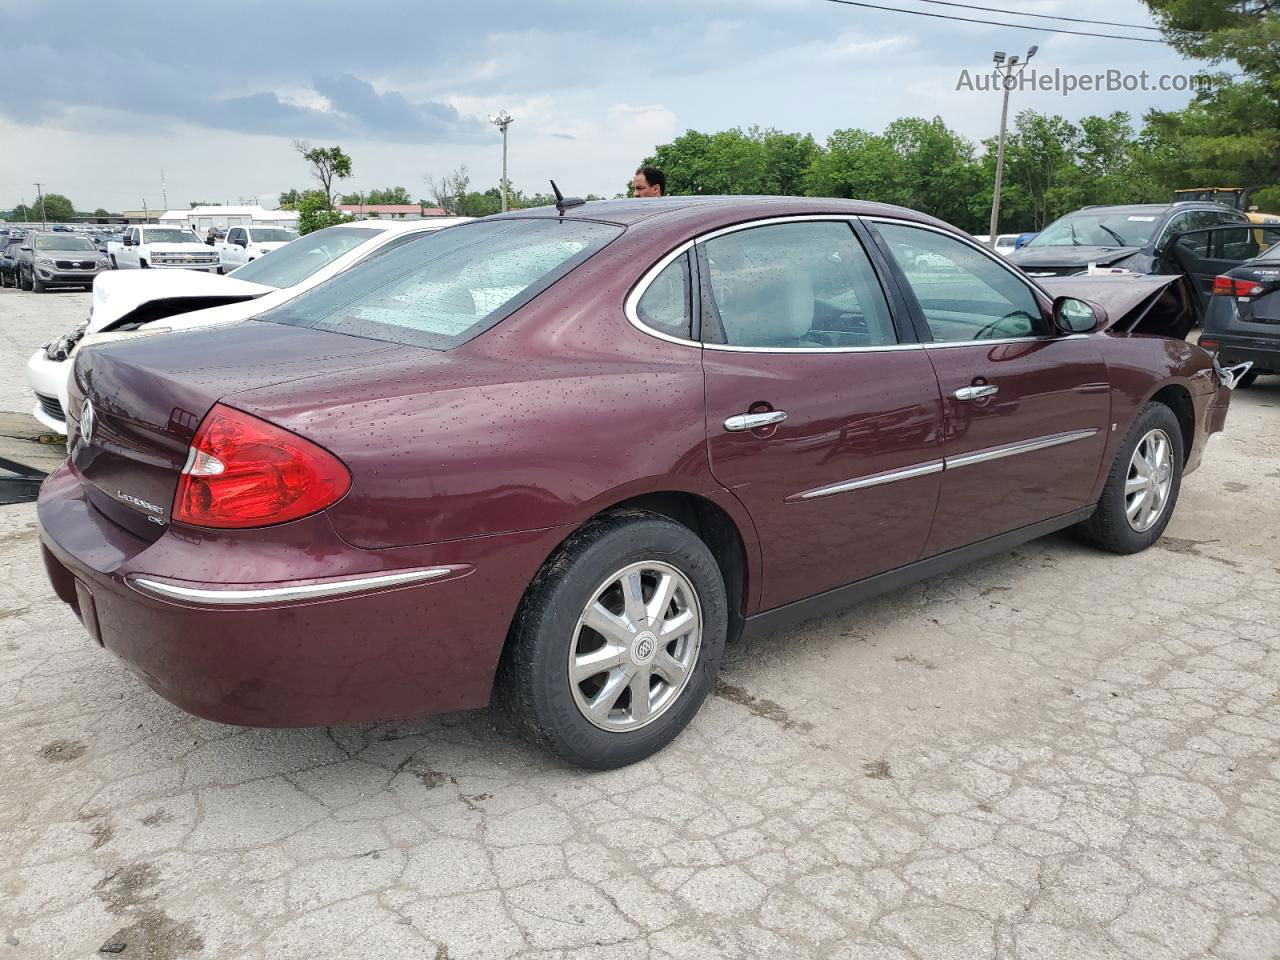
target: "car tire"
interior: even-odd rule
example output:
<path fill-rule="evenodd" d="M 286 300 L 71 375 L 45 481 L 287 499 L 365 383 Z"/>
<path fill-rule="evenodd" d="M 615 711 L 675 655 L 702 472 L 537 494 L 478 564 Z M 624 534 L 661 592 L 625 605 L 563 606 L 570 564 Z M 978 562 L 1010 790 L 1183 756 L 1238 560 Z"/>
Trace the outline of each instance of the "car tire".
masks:
<path fill-rule="evenodd" d="M 25 291 L 32 291 L 32 279 L 30 276 L 22 277 L 20 274 L 20 288 Z"/>
<path fill-rule="evenodd" d="M 116 258 L 113 253 L 109 258 L 111 267 L 114 271 L 119 269 L 118 264 Z"/>
<path fill-rule="evenodd" d="M 47 288 L 40 278 L 33 273 L 31 280 L 31 285 L 30 289 L 34 292 L 39 293 L 45 293 Z"/>
<path fill-rule="evenodd" d="M 1252 386 L 1258 378 L 1259 372 L 1255 370 L 1248 370 L 1236 384 L 1236 388 L 1246 388 Z"/>
<path fill-rule="evenodd" d="M 1173 514 L 1178 497 L 1185 458 L 1181 427 L 1174 412 L 1161 402 L 1151 402 L 1140 412 L 1116 455 L 1094 514 L 1074 529 L 1080 538 L 1098 548 L 1119 554 L 1133 554 L 1146 549 L 1160 539 Z"/>
<path fill-rule="evenodd" d="M 611 770 L 643 759 L 665 747 L 687 726 L 710 692 L 720 666 L 728 625 L 726 590 L 721 570 L 707 545 L 688 527 L 648 511 L 628 510 L 601 515 L 571 536 L 543 566 L 525 593 L 511 628 L 496 684 L 497 698 L 524 737 L 580 767 Z M 639 631 L 631 627 L 637 618 L 626 616 L 622 590 L 624 581 L 639 588 L 644 611 Z M 571 676 L 571 663 L 592 670 L 591 658 L 611 651 L 617 660 L 596 673 Z M 616 615 L 598 633 L 584 621 L 601 605 Z M 674 631 L 683 628 L 683 618 L 693 627 L 664 644 L 659 637 L 663 621 Z M 671 583 L 670 602 L 658 613 L 655 592 L 664 583 Z M 636 711 L 631 693 L 643 684 L 650 694 L 643 709 Z M 613 709 L 587 717 L 591 701 Z"/>
<path fill-rule="evenodd" d="M 139 269 L 150 269 L 149 265 L 147 261 L 140 258 L 139 261 Z"/>

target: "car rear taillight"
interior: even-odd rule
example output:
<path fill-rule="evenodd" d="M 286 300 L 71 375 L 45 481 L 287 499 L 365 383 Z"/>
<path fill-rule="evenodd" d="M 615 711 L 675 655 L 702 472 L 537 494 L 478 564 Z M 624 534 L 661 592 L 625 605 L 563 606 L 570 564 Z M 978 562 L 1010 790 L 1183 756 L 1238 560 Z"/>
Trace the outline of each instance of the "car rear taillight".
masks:
<path fill-rule="evenodd" d="M 1214 278 L 1211 293 L 1213 295 L 1222 295 L 1240 297 L 1250 297 L 1259 295 L 1264 292 L 1264 288 L 1254 281 L 1235 278 L 1229 276 L 1221 275 Z"/>
<path fill-rule="evenodd" d="M 327 508 L 341 498 L 350 487 L 350 475 L 344 465 L 329 452 L 299 436 L 236 409 L 217 403 L 208 413 L 194 436 L 176 493 L 172 516 L 175 521 L 204 527 L 227 528 L 261 527 L 294 520 Z"/>
<path fill-rule="evenodd" d="M 1218 341 L 1210 339 L 1201 338 L 1198 342 L 1198 345 L 1206 349 L 1214 349 L 1220 346 Z"/>

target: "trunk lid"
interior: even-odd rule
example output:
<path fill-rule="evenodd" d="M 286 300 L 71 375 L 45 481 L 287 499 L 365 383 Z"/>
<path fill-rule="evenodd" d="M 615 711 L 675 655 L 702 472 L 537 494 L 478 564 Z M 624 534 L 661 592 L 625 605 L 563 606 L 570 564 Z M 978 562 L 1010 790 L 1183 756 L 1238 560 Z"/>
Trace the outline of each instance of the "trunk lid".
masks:
<path fill-rule="evenodd" d="M 128 342 L 91 345 L 77 354 L 68 412 L 70 462 L 83 481 L 90 502 L 115 522 L 150 541 L 159 537 L 168 524 L 179 477 L 188 455 L 189 445 L 203 417 L 217 401 L 240 391 L 322 375 L 328 379 L 360 367 L 385 363 L 404 351 L 404 347 L 304 328 L 268 323 L 250 322 L 188 332 L 138 338 Z M 84 424 L 86 408 L 92 411 Z"/>

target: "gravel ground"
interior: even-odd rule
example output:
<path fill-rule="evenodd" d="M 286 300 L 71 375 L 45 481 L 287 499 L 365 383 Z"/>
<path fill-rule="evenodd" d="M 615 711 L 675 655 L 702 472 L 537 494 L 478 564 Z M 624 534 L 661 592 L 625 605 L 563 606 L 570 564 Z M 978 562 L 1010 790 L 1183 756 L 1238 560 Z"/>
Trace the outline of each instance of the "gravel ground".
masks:
<path fill-rule="evenodd" d="M 755 957 L 842 960 L 1205 958 L 1261 960 L 1280 956 L 1280 617 L 1280 378 L 1236 394 L 1226 434 L 1211 441 L 1204 468 L 1186 481 L 1176 517 L 1160 546 L 1130 559 L 1098 554 L 1060 535 L 728 653 L 722 683 L 688 731 L 659 757 L 622 771 L 588 775 L 516 742 L 499 718 L 487 712 L 367 726 L 287 731 L 242 730 L 189 718 L 158 698 L 89 639 L 43 580 L 32 505 L 0 507 L 0 912 L 0 958 L 89 958 L 107 944 L 124 944 L 125 959 L 523 958 L 533 960 Z M 26 409 L 20 366 L 31 347 L 84 315 L 81 294 L 42 297 L 0 290 L 0 410 Z"/>

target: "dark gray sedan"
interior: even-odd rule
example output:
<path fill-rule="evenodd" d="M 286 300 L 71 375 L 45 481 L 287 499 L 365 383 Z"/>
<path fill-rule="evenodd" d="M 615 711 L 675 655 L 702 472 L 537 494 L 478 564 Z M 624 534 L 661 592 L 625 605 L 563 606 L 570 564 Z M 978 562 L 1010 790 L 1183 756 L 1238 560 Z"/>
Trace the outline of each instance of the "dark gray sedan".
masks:
<path fill-rule="evenodd" d="M 19 249 L 18 262 L 19 283 L 22 289 L 43 292 L 48 289 L 63 287 L 79 287 L 90 289 L 98 273 L 109 267 L 109 262 L 89 239 L 76 234 L 52 232 L 33 232 Z"/>

